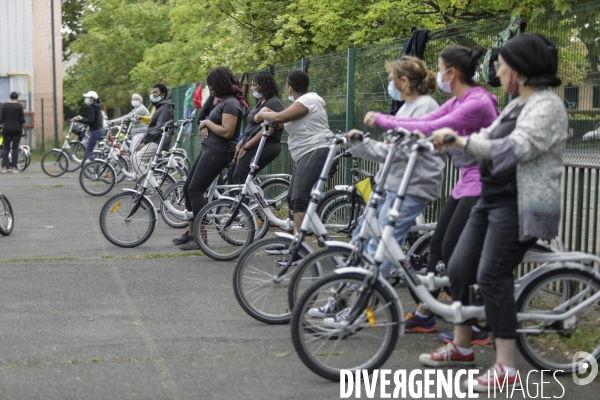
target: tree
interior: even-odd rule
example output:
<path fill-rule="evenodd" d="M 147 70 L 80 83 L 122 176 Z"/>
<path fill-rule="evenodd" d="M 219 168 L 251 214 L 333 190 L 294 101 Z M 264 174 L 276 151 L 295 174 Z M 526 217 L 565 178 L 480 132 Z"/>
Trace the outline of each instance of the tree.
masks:
<path fill-rule="evenodd" d="M 63 61 L 68 60 L 72 53 L 70 47 L 71 43 L 76 39 L 79 34 L 83 32 L 82 17 L 84 13 L 84 9 L 86 2 L 85 0 L 61 0 L 62 13 L 62 31 L 63 53 Z"/>

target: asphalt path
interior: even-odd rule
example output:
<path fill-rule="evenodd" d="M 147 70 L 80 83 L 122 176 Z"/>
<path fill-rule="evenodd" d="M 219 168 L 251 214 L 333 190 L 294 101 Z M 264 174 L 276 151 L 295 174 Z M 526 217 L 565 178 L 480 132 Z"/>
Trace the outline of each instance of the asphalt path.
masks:
<path fill-rule="evenodd" d="M 105 197 L 90 197 L 79 186 L 77 173 L 68 173 L 58 178 L 46 177 L 36 164 L 23 173 L 0 175 L 0 191 L 10 198 L 15 214 L 15 229 L 9 237 L 0 237 L 0 399 L 340 399 L 340 385 L 321 378 L 306 368 L 294 351 L 288 325 L 270 326 L 254 320 L 241 309 L 234 296 L 231 282 L 235 262 L 216 262 L 204 256 L 177 257 L 183 252 L 170 241 L 184 231 L 170 228 L 161 221 L 151 238 L 142 246 L 132 249 L 121 249 L 110 244 L 101 234 L 98 220 L 100 210 L 105 201 L 124 186 L 117 186 Z M 412 334 L 400 338 L 392 355 L 384 367 L 393 370 L 422 368 L 417 360 L 419 353 L 432 351 L 441 344 L 435 334 Z M 565 389 L 564 399 L 597 398 L 600 385 L 578 386 L 568 376 L 559 378 Z M 482 371 L 494 362 L 493 346 L 476 347 L 477 365 Z M 550 377 L 544 387 L 544 396 L 561 396 L 563 389 Z M 399 289 L 405 312 L 414 306 L 405 289 Z M 518 365 L 521 372 L 528 372 L 532 367 L 519 356 Z M 449 324 L 438 320 L 439 331 L 452 329 Z M 518 391 L 513 398 L 525 398 Z"/>

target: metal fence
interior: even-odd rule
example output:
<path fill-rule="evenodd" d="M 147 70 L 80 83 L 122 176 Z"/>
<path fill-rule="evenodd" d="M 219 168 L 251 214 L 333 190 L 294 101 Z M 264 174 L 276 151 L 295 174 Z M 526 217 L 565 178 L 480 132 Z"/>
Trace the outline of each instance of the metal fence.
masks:
<path fill-rule="evenodd" d="M 600 1 L 594 1 L 574 7 L 568 14 L 551 13 L 528 22 L 526 31 L 545 35 L 557 45 L 559 56 L 559 74 L 564 84 L 555 91 L 564 101 L 569 117 L 569 137 L 564 157 L 565 164 L 562 236 L 568 248 L 597 252 L 596 238 L 600 150 Z M 282 93 L 288 71 L 307 67 L 310 78 L 310 90 L 318 93 L 325 99 L 331 130 L 345 130 L 353 128 L 367 130 L 361 119 L 368 110 L 388 111 L 391 100 L 387 93 L 387 74 L 384 70 L 385 61 L 398 57 L 408 38 L 401 38 L 384 44 L 371 45 L 328 54 L 302 58 L 296 62 L 271 66 L 267 70 L 273 73 Z M 494 35 L 507 27 L 510 15 L 502 15 L 492 18 L 430 32 L 424 58 L 429 68 L 436 71 L 438 56 L 441 50 L 452 43 L 470 46 L 477 44 L 485 48 L 491 48 Z M 440 198 L 428 207 L 426 214 L 428 220 L 435 221 L 458 176 L 458 171 L 449 165 L 445 171 Z M 282 155 L 268 167 L 268 172 L 291 172 L 293 163 L 286 148 L 286 136 L 284 132 Z M 184 85 L 173 89 L 176 119 L 183 116 L 183 95 L 190 85 Z M 349 160 L 345 168 L 340 168 L 330 184 L 350 183 Z M 191 136 L 184 144 L 193 156 L 199 151 L 201 140 L 196 136 Z M 485 87 L 498 97 L 500 109 L 508 103 L 508 96 L 501 88 Z M 432 95 L 440 104 L 450 98 L 449 94 L 438 92 Z M 378 168 L 374 163 L 362 161 L 361 168 L 373 172 Z M 382 133 L 379 129 L 369 129 L 375 139 Z M 282 103 L 287 107 L 291 103 L 282 95 Z M 258 71 L 249 72 L 250 81 Z"/>

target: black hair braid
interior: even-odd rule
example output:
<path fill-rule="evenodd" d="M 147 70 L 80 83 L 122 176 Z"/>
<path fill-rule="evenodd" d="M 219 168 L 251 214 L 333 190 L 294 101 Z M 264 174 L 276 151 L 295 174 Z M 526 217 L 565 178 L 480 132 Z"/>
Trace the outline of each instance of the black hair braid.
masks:
<path fill-rule="evenodd" d="M 273 97 L 279 97 L 279 91 L 278 86 L 273 76 L 269 73 L 265 71 L 261 71 L 254 76 L 252 81 L 260 88 L 260 94 L 267 100 Z"/>
<path fill-rule="evenodd" d="M 239 81 L 228 67 L 217 67 L 210 71 L 206 79 L 212 91 L 216 96 L 223 97 L 230 95 L 235 96 L 249 111 L 249 107 L 241 89 Z"/>

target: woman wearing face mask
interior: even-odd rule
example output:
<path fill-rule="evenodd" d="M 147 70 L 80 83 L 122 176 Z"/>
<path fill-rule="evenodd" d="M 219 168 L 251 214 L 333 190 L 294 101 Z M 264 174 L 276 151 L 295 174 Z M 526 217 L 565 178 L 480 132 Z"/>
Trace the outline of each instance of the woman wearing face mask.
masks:
<path fill-rule="evenodd" d="M 238 184 L 244 182 L 250 170 L 250 165 L 252 158 L 256 155 L 257 147 L 261 139 L 262 125 L 253 118 L 263 109 L 268 109 L 275 112 L 283 111 L 284 107 L 279 97 L 278 88 L 274 78 L 269 72 L 260 72 L 253 77 L 251 89 L 253 95 L 257 100 L 256 106 L 248 113 L 248 125 L 245 130 L 243 140 L 237 143 L 235 159 L 236 163 L 235 167 L 229 169 L 228 180 L 230 184 Z M 280 143 L 283 130 L 282 127 L 274 130 L 266 140 L 260 159 L 258 160 L 259 170 L 262 169 L 279 156 L 281 149 Z"/>
<path fill-rule="evenodd" d="M 99 138 L 105 135 L 105 130 L 103 126 L 103 119 L 101 102 L 96 91 L 90 91 L 83 95 L 85 104 L 89 106 L 88 117 L 77 116 L 72 119 L 88 125 L 89 125 L 90 131 L 90 137 L 85 152 L 85 156 L 94 150 Z"/>
<path fill-rule="evenodd" d="M 317 181 L 328 153 L 329 139 L 332 133 L 329 127 L 327 114 L 325 110 L 325 102 L 317 93 L 308 92 L 309 82 L 309 76 L 301 70 L 294 70 L 289 73 L 286 80 L 286 91 L 289 100 L 293 102 L 291 106 L 281 112 L 277 112 L 263 108 L 254 118 L 257 122 L 271 120 L 283 125 L 289 134 L 288 145 L 292 158 L 295 164 L 290 185 L 288 198 L 290 209 L 294 214 L 294 223 L 296 232 L 299 231 L 310 200 L 312 187 Z"/>
<path fill-rule="evenodd" d="M 146 116 L 150 116 L 150 113 L 147 109 L 143 104 L 143 100 L 141 95 L 137 93 L 133 93 L 131 100 L 131 104 L 133 108 L 131 112 L 119 118 L 114 119 L 108 122 L 108 126 L 112 126 L 116 124 L 120 124 L 122 120 L 126 119 L 130 119 L 137 115 Z M 147 128 L 143 123 L 139 121 L 134 121 L 131 131 L 131 149 L 135 149 L 146 132 Z"/>
<path fill-rule="evenodd" d="M 483 301 L 488 323 L 494 334 L 496 350 L 496 363 L 475 381 L 474 390 L 485 392 L 499 384 L 509 388 L 520 385 L 514 361 L 517 323 L 513 273 L 530 245 L 538 238 L 551 239 L 558 235 L 561 210 L 561 178 L 563 170 L 562 154 L 567 140 L 568 118 L 563 102 L 551 88 L 561 85 L 561 80 L 556 77 L 558 62 L 557 50 L 554 44 L 541 35 L 526 33 L 509 40 L 502 48 L 495 69 L 504 90 L 519 97 L 510 102 L 491 126 L 467 138 L 460 136 L 451 128 L 434 132 L 435 143 L 443 146 L 446 135 L 455 136 L 456 146 L 481 159 L 480 168 L 482 187 L 481 197 L 473 209 L 448 265 L 451 297 L 465 305 L 469 305 L 469 286 L 478 283 Z M 462 325 L 456 325 L 454 341 L 434 353 L 421 355 L 419 360 L 427 366 L 468 366 L 474 364 L 474 354 L 470 346 L 471 326 L 475 321 L 464 321 Z"/>
<path fill-rule="evenodd" d="M 394 116 L 370 112 L 365 117 L 365 123 L 370 126 L 378 125 L 384 128 L 402 127 L 409 130 L 418 130 L 427 135 L 431 135 L 434 130 L 449 127 L 457 131 L 462 136 L 468 136 L 491 124 L 497 118 L 497 98 L 473 81 L 479 58 L 484 54 L 484 50 L 477 45 L 472 49 L 457 45 L 451 45 L 442 51 L 438 60 L 437 82 L 439 89 L 455 95 L 437 110 L 425 116 L 417 118 L 399 118 Z M 435 272 L 435 267 L 439 261 L 447 262 L 451 255 L 469 216 L 470 211 L 479 198 L 481 191 L 481 185 L 478 167 L 478 159 L 457 148 L 452 148 L 448 152 L 455 168 L 460 168 L 460 177 L 441 213 L 430 246 L 431 253 L 426 272 Z M 436 320 L 420 303 L 417 308 L 406 316 L 405 332 L 434 332 L 438 329 Z M 490 341 L 485 332 L 473 331 L 473 340 L 480 345 Z M 453 334 L 444 334 L 444 339 Z"/>

